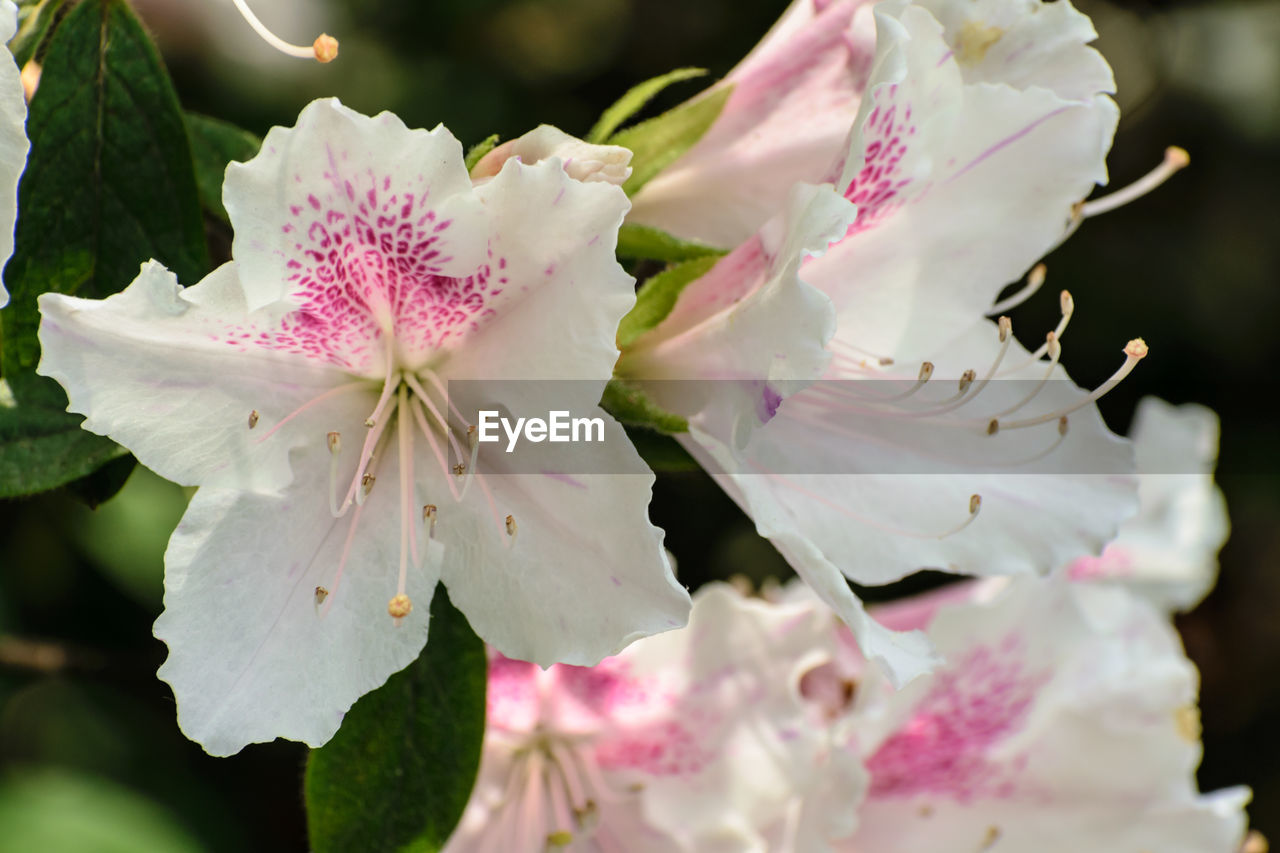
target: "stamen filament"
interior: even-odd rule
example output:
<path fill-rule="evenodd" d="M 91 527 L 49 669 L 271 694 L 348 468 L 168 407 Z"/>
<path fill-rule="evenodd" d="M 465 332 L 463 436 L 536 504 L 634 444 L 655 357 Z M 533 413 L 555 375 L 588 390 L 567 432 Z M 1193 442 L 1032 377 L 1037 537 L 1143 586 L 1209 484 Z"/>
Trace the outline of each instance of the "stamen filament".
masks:
<path fill-rule="evenodd" d="M 1095 402 L 1115 387 L 1131 372 L 1138 362 L 1147 355 L 1148 349 L 1143 339 L 1133 339 L 1125 348 L 1126 360 L 1112 376 L 1082 400 L 1063 409 L 1037 417 L 998 424 L 1001 429 L 1014 429 L 1034 426 L 1057 420 Z"/>
<path fill-rule="evenodd" d="M 1061 312 L 1060 321 L 1053 331 L 1054 336 L 1060 342 L 1074 313 L 1074 300 L 1069 291 L 1063 290 L 1060 294 L 1060 308 Z M 1030 354 L 1028 358 L 1015 367 L 1010 367 L 999 375 L 1004 376 L 1020 372 L 1030 367 L 1041 359 L 1048 351 L 1048 340 L 1046 336 L 1046 342 Z"/>
<path fill-rule="evenodd" d="M 1027 405 L 1041 392 L 1051 378 L 1059 363 L 1062 349 L 1054 332 L 1049 332 L 1046 337 L 1046 346 L 1050 355 L 1050 359 L 1044 374 L 1031 391 L 1015 404 L 999 412 L 994 413 L 990 418 L 995 419 L 1011 414 Z"/>
<path fill-rule="evenodd" d="M 417 525 L 412 521 L 413 488 L 414 490 L 412 423 L 404 413 L 407 408 L 407 385 L 401 384 L 398 391 L 401 414 L 398 420 L 398 447 L 400 467 L 400 497 L 402 520 L 400 559 L 397 594 L 402 596 L 406 591 L 407 569 L 410 554 L 414 565 L 418 566 L 418 551 L 416 533 Z"/>
<path fill-rule="evenodd" d="M 353 390 L 366 387 L 366 381 L 357 381 L 339 385 L 320 394 L 304 403 L 272 427 L 257 440 L 258 444 L 264 442 L 274 435 L 277 431 L 300 414 L 316 405 L 342 393 Z"/>
<path fill-rule="evenodd" d="M 376 475 L 373 470 L 377 447 L 388 434 L 385 428 L 395 413 L 399 402 L 393 397 L 392 401 L 385 411 L 385 420 L 382 421 L 368 433 L 350 490 L 345 503 L 349 504 L 353 497 L 358 505 L 363 505 L 376 481 Z"/>
<path fill-rule="evenodd" d="M 447 485 L 455 502 L 459 500 L 459 494 L 450 475 L 448 464 L 431 428 L 426 419 L 424 412 L 421 398 L 415 395 L 410 401 L 410 410 L 420 430 L 427 439 L 432 452 L 445 475 L 444 478 Z"/>
<path fill-rule="evenodd" d="M 244 0 L 231 0 L 237 9 L 258 35 L 271 46 L 282 53 L 295 58 L 314 59 L 325 64 L 337 57 L 338 45 L 336 39 L 322 33 L 311 46 L 294 45 L 278 37 L 264 25 L 250 9 Z"/>
<path fill-rule="evenodd" d="M 985 314 L 989 317 L 994 317 L 1006 313 L 1024 303 L 1039 290 L 1046 280 L 1047 267 L 1042 263 L 1035 266 L 1028 275 L 1026 285 L 1009 297 L 997 303 Z"/>
<path fill-rule="evenodd" d="M 1176 146 L 1171 146 L 1166 149 L 1162 163 L 1146 175 L 1128 186 L 1110 194 L 1084 203 L 1079 207 L 1078 214 L 1079 218 L 1090 218 L 1110 211 L 1136 200 L 1159 187 L 1176 173 L 1190 164 L 1190 157 L 1184 149 Z"/>

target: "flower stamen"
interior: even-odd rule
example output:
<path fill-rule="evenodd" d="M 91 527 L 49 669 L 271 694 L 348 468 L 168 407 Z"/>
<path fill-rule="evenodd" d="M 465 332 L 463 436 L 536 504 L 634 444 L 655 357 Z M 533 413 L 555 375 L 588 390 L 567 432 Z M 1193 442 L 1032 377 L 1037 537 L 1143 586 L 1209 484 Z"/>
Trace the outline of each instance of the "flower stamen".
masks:
<path fill-rule="evenodd" d="M 261 22 L 248 6 L 245 0 L 232 0 L 234 5 L 256 33 L 271 46 L 282 53 L 295 58 L 314 59 L 321 63 L 328 63 L 338 55 L 338 41 L 332 37 L 322 33 L 311 46 L 294 45 L 278 37 Z"/>
<path fill-rule="evenodd" d="M 1190 157 L 1185 149 L 1175 146 L 1171 146 L 1166 149 L 1162 162 L 1153 170 L 1138 180 L 1120 190 L 1093 200 L 1082 202 L 1078 207 L 1073 218 L 1082 219 L 1093 217 L 1110 211 L 1132 202 L 1156 189 L 1178 172 L 1190 164 Z"/>
<path fill-rule="evenodd" d="M 1045 264 L 1039 263 L 1028 273 L 1026 285 L 1009 297 L 997 303 L 985 314 L 989 317 L 998 316 L 1006 313 L 1024 303 L 1039 290 L 1046 280 L 1047 270 Z"/>
<path fill-rule="evenodd" d="M 1000 423 L 999 429 L 1016 429 L 1034 426 L 1061 419 L 1073 412 L 1095 402 L 1119 384 L 1134 368 L 1139 361 L 1147 355 L 1149 349 L 1141 338 L 1129 341 L 1124 350 L 1127 359 L 1114 374 L 1083 399 L 1065 408 L 1039 416 L 1016 421 Z"/>

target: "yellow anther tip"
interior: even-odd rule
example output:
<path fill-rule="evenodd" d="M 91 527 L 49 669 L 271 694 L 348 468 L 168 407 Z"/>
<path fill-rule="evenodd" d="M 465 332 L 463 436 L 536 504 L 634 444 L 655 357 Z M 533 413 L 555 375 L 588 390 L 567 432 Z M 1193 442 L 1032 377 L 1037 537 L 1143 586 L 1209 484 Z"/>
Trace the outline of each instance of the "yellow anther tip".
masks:
<path fill-rule="evenodd" d="M 1190 163 L 1190 155 L 1185 149 L 1178 146 L 1169 146 L 1165 152 L 1165 159 L 1169 166 L 1176 169 L 1181 169 L 1187 167 Z"/>
<path fill-rule="evenodd" d="M 1125 354 L 1130 357 L 1136 359 L 1141 359 L 1145 357 L 1149 351 L 1148 347 L 1143 339 L 1139 338 L 1129 341 L 1124 349 Z"/>
<path fill-rule="evenodd" d="M 391 599 L 388 605 L 388 612 L 391 617 L 398 620 L 403 618 L 410 614 L 413 606 L 410 598 L 404 594 L 398 594 Z"/>
<path fill-rule="evenodd" d="M 339 44 L 336 39 L 324 33 L 317 37 L 313 45 L 313 49 L 316 60 L 322 64 L 331 62 L 338 56 L 339 48 Z"/>

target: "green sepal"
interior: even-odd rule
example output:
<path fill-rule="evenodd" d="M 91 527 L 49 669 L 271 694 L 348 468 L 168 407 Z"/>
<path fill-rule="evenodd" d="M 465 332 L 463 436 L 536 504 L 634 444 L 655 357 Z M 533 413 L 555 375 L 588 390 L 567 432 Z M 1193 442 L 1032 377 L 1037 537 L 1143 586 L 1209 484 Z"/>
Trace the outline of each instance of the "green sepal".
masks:
<path fill-rule="evenodd" d="M 205 211 L 228 223 L 229 218 L 222 201 L 222 189 L 227 165 L 234 161 L 244 162 L 254 157 L 260 149 L 262 140 L 254 134 L 226 121 L 188 112 L 185 117 L 191 149 L 200 202 Z"/>
<path fill-rule="evenodd" d="M 642 427 L 666 435 L 688 431 L 688 421 L 681 416 L 668 412 L 657 405 L 638 387 L 624 379 L 612 378 L 606 386 L 600 405 L 625 427 Z"/>
<path fill-rule="evenodd" d="M 470 148 L 467 152 L 464 160 L 467 171 L 470 172 L 482 158 L 496 147 L 500 138 L 498 134 L 493 134 Z"/>
<path fill-rule="evenodd" d="M 381 687 L 359 699 L 346 716 L 339 731 L 328 744 L 311 752 L 305 774 L 305 797 L 311 849 L 317 853 L 376 853 L 380 851 L 412 851 L 422 853 L 440 850 L 453 831 L 469 799 L 477 775 L 485 724 L 487 661 L 484 645 L 474 634 L 464 615 L 453 607 L 443 585 L 438 585 L 432 600 L 428 642 L 421 656 Z"/>
<path fill-rule="evenodd" d="M 700 140 L 718 118 L 733 90 L 732 85 L 706 91 L 700 96 L 660 115 L 619 132 L 608 140 L 609 144 L 630 148 L 633 153 L 631 164 L 633 173 L 623 186 L 628 195 L 632 195 Z"/>
<path fill-rule="evenodd" d="M 707 73 L 705 69 L 689 67 L 677 69 L 638 84 L 630 89 L 604 112 L 585 138 L 587 142 L 599 144 L 604 143 L 617 129 L 664 89 L 675 83 L 703 76 Z"/>
<path fill-rule="evenodd" d="M 631 260 L 653 260 L 671 263 L 706 257 L 721 257 L 728 252 L 725 250 L 694 241 L 685 240 L 653 227 L 641 225 L 625 224 L 619 229 L 617 252 L 619 258 Z"/>
<path fill-rule="evenodd" d="M 685 287 L 711 270 L 719 260 L 718 254 L 702 257 L 676 264 L 649 278 L 638 291 L 635 305 L 620 321 L 617 336 L 617 347 L 623 351 L 638 338 L 661 323 L 670 313 Z"/>
<path fill-rule="evenodd" d="M 177 98 L 155 47 L 124 0 L 83 0 L 64 17 L 48 40 L 40 85 L 29 107 L 27 131 L 32 147 L 20 185 L 14 254 L 4 273 L 12 300 L 3 313 L 3 372 L 10 393 L 2 414 L 5 440 L 0 445 L 0 470 L 22 472 L 6 482 L 6 494 L 35 493 L 78 479 L 126 453 L 107 439 L 79 431 L 80 416 L 65 412 L 66 396 L 58 383 L 34 373 L 39 357 L 37 296 L 48 291 L 100 299 L 125 288 L 148 258 L 160 259 L 184 281 L 195 282 L 208 270 L 208 258 L 188 140 Z"/>

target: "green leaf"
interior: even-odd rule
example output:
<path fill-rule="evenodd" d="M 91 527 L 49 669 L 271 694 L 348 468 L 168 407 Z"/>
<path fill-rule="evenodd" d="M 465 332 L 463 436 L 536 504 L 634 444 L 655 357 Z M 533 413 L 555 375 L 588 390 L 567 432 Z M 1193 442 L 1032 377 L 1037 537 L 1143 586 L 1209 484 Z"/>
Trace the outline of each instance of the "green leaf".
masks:
<path fill-rule="evenodd" d="M 697 258 L 674 265 L 648 279 L 637 293 L 636 303 L 620 322 L 617 334 L 618 349 L 625 349 L 641 335 L 655 327 L 669 315 L 682 291 L 688 284 L 709 272 L 720 258 L 714 255 Z"/>
<path fill-rule="evenodd" d="M 500 138 L 498 134 L 493 134 L 470 148 L 465 155 L 465 166 L 469 173 L 483 157 L 496 147 Z"/>
<path fill-rule="evenodd" d="M 311 849 L 317 853 L 400 851 L 436 851 L 442 848 L 463 812 L 476 778 L 484 732 L 487 661 L 483 644 L 473 633 L 465 617 L 451 605 L 443 585 L 439 585 L 432 601 L 428 644 L 418 660 L 390 678 L 384 686 L 360 699 L 347 714 L 341 728 L 330 743 L 310 754 L 305 776 L 305 794 Z"/>
<path fill-rule="evenodd" d="M 258 153 L 262 140 L 254 134 L 226 121 L 188 112 L 185 118 L 192 153 L 200 203 L 205 210 L 224 221 L 230 222 L 222 201 L 222 186 L 227 165 L 233 161 L 247 161 Z"/>
<path fill-rule="evenodd" d="M 124 453 L 109 440 L 77 430 L 81 419 L 65 412 L 66 396 L 56 383 L 33 373 L 39 358 L 37 296 L 47 290 L 99 299 L 124 288 L 138 273 L 140 265 L 153 256 L 174 270 L 182 281 L 195 282 L 208 270 L 208 259 L 187 134 L 174 91 L 155 48 L 124 0 L 83 0 L 68 13 L 49 40 L 40 85 L 30 105 L 27 126 L 32 149 L 19 188 L 19 217 L 15 232 L 15 252 L 4 273 L 13 300 L 3 314 L 3 371 L 17 409 L 3 413 L 6 440 L 0 448 L 0 471 L 21 472 L 7 486 L 30 492 L 51 488 L 80 477 Z"/>
<path fill-rule="evenodd" d="M 674 83 L 703 76 L 707 73 L 705 69 L 691 67 L 678 69 L 645 81 L 631 88 L 617 101 L 603 112 L 600 118 L 585 138 L 588 143 L 604 143 L 616 129 L 641 109 L 654 97 L 666 88 Z"/>
<path fill-rule="evenodd" d="M 609 144 L 622 146 L 633 150 L 632 175 L 623 186 L 628 195 L 632 195 L 701 139 L 719 116 L 732 91 L 732 85 L 717 89 L 709 90 L 700 96 L 658 116 L 619 132 L 609 139 Z"/>
<path fill-rule="evenodd" d="M 610 380 L 605 389 L 600 405 L 626 427 L 642 427 L 661 433 L 670 434 L 688 431 L 688 423 L 683 417 L 663 410 L 640 389 L 626 380 L 615 378 Z"/>
<path fill-rule="evenodd" d="M 625 224 L 619 229 L 617 253 L 620 258 L 638 260 L 654 260 L 666 262 L 676 262 L 711 256 L 716 257 L 724 256 L 728 251 L 693 241 L 684 240 L 659 229 L 643 225 Z"/>
<path fill-rule="evenodd" d="M 9 45 L 17 65 L 20 69 L 30 60 L 38 56 L 41 46 L 66 5 L 65 0 L 40 0 L 40 2 L 22 7 L 19 13 L 19 28 Z"/>
<path fill-rule="evenodd" d="M 0 498 L 9 498 L 49 490 L 86 476 L 112 460 L 126 456 L 128 452 L 109 440 L 80 429 L 78 418 L 60 409 L 36 405 L 5 405 L 6 400 L 0 400 Z"/>

